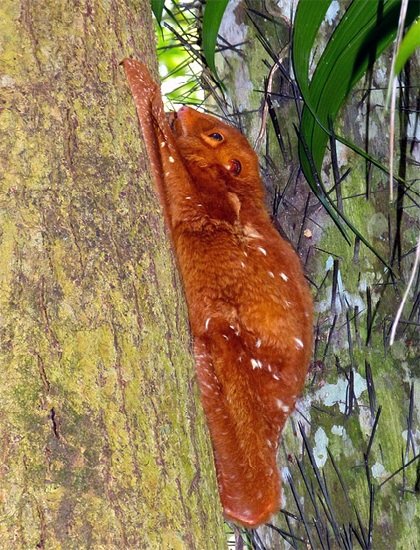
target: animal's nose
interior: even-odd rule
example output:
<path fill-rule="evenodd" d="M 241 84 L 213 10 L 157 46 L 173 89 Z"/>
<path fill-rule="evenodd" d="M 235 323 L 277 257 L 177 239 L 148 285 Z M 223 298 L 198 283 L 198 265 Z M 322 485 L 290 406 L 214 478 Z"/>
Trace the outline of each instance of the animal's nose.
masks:
<path fill-rule="evenodd" d="M 186 106 L 187 105 L 182 105 L 182 107 L 178 110 L 177 114 L 183 116 L 181 115 L 191 110 L 190 107 Z"/>

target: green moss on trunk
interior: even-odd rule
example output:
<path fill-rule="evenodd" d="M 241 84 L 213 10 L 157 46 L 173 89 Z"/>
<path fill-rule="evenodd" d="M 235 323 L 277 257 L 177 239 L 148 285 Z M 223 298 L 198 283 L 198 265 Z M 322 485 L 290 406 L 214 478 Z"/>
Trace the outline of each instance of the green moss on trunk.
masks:
<path fill-rule="evenodd" d="M 158 205 L 150 181 L 134 108 L 119 62 L 129 54 L 154 62 L 154 38 L 148 0 L 128 3 L 18 2 L 7 0 L 0 6 L 0 347 L 1 386 L 0 391 L 0 547 L 5 548 L 223 548 L 220 511 L 209 444 L 194 382 L 186 313 Z"/>

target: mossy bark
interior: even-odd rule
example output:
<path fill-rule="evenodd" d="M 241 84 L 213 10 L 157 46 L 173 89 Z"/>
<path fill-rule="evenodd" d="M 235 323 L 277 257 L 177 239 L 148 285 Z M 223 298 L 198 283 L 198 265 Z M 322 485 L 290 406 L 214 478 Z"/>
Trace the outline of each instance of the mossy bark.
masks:
<path fill-rule="evenodd" d="M 0 390 L 0 548 L 163 548 L 223 548 L 221 518 L 208 439 L 197 397 L 185 307 L 156 196 L 153 190 L 133 104 L 119 62 L 128 54 L 155 64 L 155 42 L 148 0 L 128 2 L 3 1 L 0 8 L 0 364 L 2 380 Z"/>

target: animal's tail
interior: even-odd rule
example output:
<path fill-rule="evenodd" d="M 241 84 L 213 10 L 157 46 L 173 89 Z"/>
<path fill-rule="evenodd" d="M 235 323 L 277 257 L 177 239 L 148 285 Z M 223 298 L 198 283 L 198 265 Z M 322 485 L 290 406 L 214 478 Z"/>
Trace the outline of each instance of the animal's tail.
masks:
<path fill-rule="evenodd" d="M 195 351 L 199 384 L 204 408 L 212 438 L 221 500 L 226 517 L 247 527 L 254 527 L 265 522 L 278 510 L 280 503 L 280 482 L 276 459 L 278 439 L 290 409 L 277 397 L 281 383 L 280 376 L 273 377 L 273 366 L 255 357 L 255 351 L 251 352 L 245 337 L 227 323 L 212 320 L 204 337 L 195 340 Z"/>

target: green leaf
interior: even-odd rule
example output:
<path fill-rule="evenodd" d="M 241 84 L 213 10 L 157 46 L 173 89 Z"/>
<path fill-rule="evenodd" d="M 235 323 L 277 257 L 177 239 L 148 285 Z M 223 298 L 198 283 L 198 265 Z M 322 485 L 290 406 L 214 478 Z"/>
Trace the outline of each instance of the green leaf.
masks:
<path fill-rule="evenodd" d="M 215 63 L 215 53 L 218 33 L 221 21 L 229 0 L 207 0 L 203 17 L 202 40 L 202 47 L 207 64 L 215 76 L 217 73 Z"/>
<path fill-rule="evenodd" d="M 315 30 L 312 24 L 308 27 L 307 21 L 311 11 L 318 7 L 320 11 L 317 17 L 313 16 L 317 24 L 324 18 L 327 1 L 300 0 L 297 11 L 294 36 L 293 51 L 294 68 L 305 103 L 302 115 L 300 130 L 304 142 L 306 143 L 317 171 L 321 168 L 329 135 L 328 120 L 334 121 L 340 109 L 352 88 L 369 66 L 394 39 L 398 23 L 400 0 L 354 0 L 349 7 L 333 33 L 317 65 L 310 83 L 308 74 L 310 53 L 314 45 Z M 314 182 L 308 157 L 301 145 L 300 155 L 303 172 L 310 183 Z M 419 12 L 419 4 L 417 0 L 411 0 L 407 14 L 407 23 L 411 22 Z"/>
<path fill-rule="evenodd" d="M 400 73 L 410 56 L 413 54 L 417 47 L 420 47 L 420 18 L 418 18 L 412 25 L 404 37 L 401 43 L 398 51 L 394 70 L 396 76 Z"/>
<path fill-rule="evenodd" d="M 296 14 L 293 38 L 293 61 L 295 74 L 304 102 L 299 132 L 300 136 L 299 155 L 303 172 L 312 189 L 348 241 L 343 225 L 343 221 L 359 238 L 363 238 L 345 216 L 337 211 L 326 190 L 319 175 L 330 134 L 330 127 L 354 85 L 391 42 L 395 36 L 398 25 L 400 0 L 353 0 L 332 34 L 317 64 L 311 80 L 309 76 L 310 55 L 314 48 L 318 31 L 330 4 L 330 0 L 300 0 Z M 408 8 L 406 22 L 411 23 L 419 13 L 420 3 L 416 0 L 411 0 Z"/>
<path fill-rule="evenodd" d="M 309 65 L 311 50 L 314 44 L 316 36 L 330 4 L 331 0 L 308 1 L 302 0 L 298 3 L 293 30 L 292 49 L 292 55 L 294 72 L 302 94 L 305 100 L 309 98 Z"/>
<path fill-rule="evenodd" d="M 165 0 L 151 0 L 151 4 L 152 10 L 158 23 L 160 24 L 161 22 L 163 10 L 165 2 Z"/>

